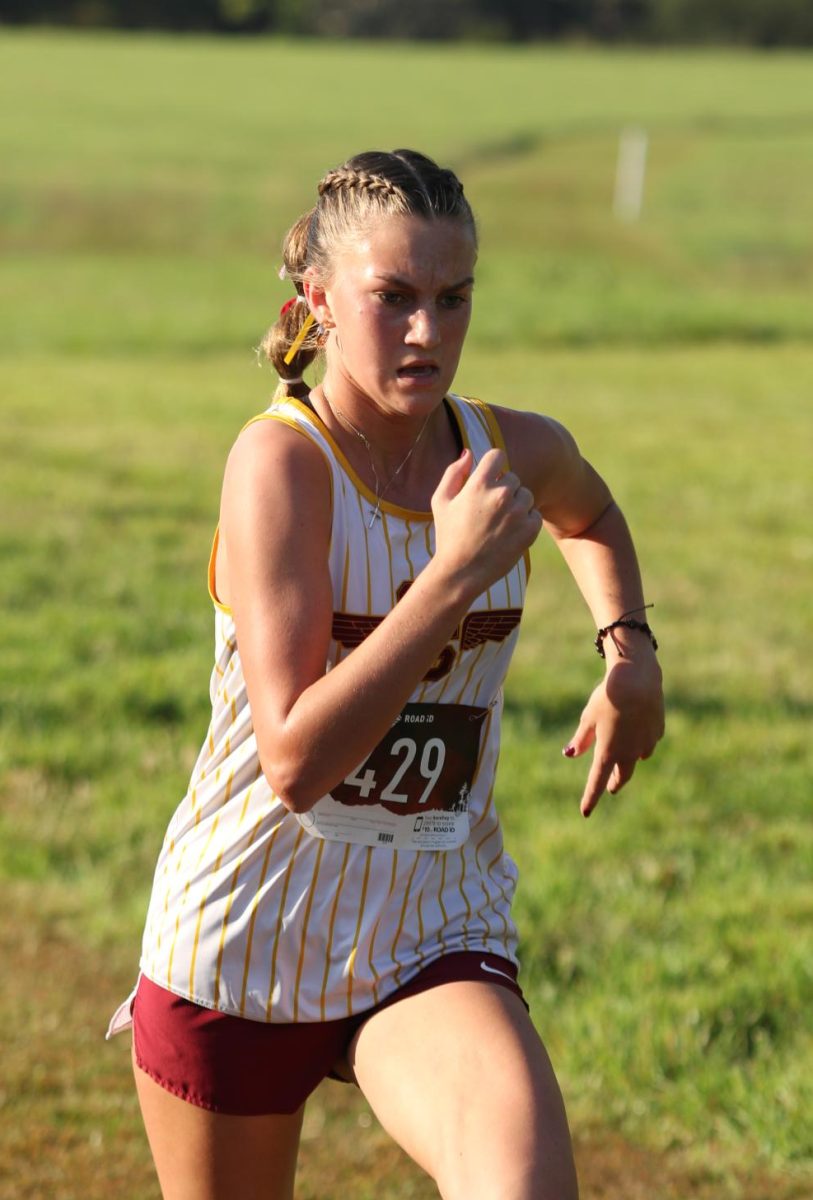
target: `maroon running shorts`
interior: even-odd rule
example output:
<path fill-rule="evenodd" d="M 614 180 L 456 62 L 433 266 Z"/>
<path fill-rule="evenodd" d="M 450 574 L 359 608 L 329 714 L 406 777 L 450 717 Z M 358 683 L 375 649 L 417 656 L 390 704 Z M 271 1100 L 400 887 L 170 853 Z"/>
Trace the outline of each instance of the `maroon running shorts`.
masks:
<path fill-rule="evenodd" d="M 372 1008 L 353 1016 L 324 1022 L 276 1024 L 259 1022 L 211 1010 L 174 994 L 141 976 L 133 1007 L 133 1035 L 135 1063 L 164 1089 L 199 1107 L 226 1114 L 251 1115 L 295 1112 L 347 1051 L 355 1032 L 372 1014 L 400 1000 L 445 983 L 460 980 L 489 980 L 515 993 L 525 1002 L 517 980 L 517 966 L 499 955 L 466 951 L 444 955 L 418 973 L 409 983 Z"/>

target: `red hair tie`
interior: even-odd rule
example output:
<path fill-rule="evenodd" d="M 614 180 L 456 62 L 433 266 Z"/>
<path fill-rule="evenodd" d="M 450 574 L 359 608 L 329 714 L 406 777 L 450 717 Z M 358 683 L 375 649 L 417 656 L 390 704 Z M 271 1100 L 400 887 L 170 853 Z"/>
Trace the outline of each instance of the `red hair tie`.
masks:
<path fill-rule="evenodd" d="M 298 297 L 296 296 L 287 301 L 283 304 L 280 310 L 280 316 L 284 316 L 298 301 Z"/>

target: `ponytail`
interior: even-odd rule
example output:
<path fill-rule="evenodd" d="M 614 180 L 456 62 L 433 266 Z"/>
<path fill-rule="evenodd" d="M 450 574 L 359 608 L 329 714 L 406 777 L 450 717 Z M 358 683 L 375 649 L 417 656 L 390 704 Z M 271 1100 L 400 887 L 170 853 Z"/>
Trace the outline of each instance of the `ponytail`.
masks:
<path fill-rule="evenodd" d="M 277 320 L 268 330 L 260 344 L 260 348 L 279 376 L 279 383 L 273 399 L 307 395 L 309 388 L 303 381 L 303 373 L 316 357 L 320 347 L 319 331 L 312 321 L 302 285 L 307 259 L 310 226 L 315 210 L 311 209 L 300 217 L 286 235 L 283 246 L 283 266 L 279 275 L 292 279 L 297 295 L 283 305 Z M 291 350 L 295 346 L 295 353 L 291 356 Z M 305 335 L 301 337 L 306 324 Z"/>

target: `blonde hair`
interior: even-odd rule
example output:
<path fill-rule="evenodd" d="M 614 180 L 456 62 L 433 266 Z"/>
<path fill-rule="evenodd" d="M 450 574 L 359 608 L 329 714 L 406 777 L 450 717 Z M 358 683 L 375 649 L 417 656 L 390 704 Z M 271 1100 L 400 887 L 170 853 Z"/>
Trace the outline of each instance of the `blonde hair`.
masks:
<path fill-rule="evenodd" d="M 283 245 L 284 272 L 293 282 L 298 296 L 304 296 L 303 280 L 309 268 L 320 282 L 329 282 L 337 250 L 381 215 L 412 215 L 430 219 L 447 218 L 461 221 L 469 227 L 476 247 L 477 234 L 473 213 L 457 176 L 416 151 L 396 150 L 392 152 L 371 151 L 359 154 L 326 174 L 319 183 L 317 205 L 298 218 L 285 237 Z M 311 326 L 290 362 L 285 362 L 310 313 L 307 304 L 300 302 L 284 308 L 260 345 L 281 379 L 275 398 L 306 393 L 308 387 L 299 381 L 320 350 L 322 337 L 318 327 Z"/>

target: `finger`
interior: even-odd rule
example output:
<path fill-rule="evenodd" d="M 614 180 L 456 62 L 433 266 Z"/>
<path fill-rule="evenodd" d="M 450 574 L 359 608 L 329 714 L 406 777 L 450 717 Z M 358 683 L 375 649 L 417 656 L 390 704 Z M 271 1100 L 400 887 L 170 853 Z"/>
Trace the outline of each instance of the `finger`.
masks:
<path fill-rule="evenodd" d="M 458 495 L 472 472 L 473 460 L 472 452 L 468 449 L 464 449 L 460 456 L 446 468 L 432 498 L 435 501 L 448 502 Z"/>
<path fill-rule="evenodd" d="M 508 470 L 495 481 L 501 488 L 511 496 L 515 496 L 521 487 L 521 482 L 518 476 L 512 471 Z"/>
<path fill-rule="evenodd" d="M 508 463 L 504 451 L 493 447 L 483 455 L 472 474 L 473 478 L 481 479 L 487 483 L 497 482 L 506 474 Z"/>
<path fill-rule="evenodd" d="M 616 762 L 608 782 L 607 791 L 611 794 L 617 793 L 630 779 L 634 773 L 635 765 L 635 761 L 628 761 L 624 762 Z"/>
<path fill-rule="evenodd" d="M 601 796 L 605 791 L 614 765 L 612 760 L 596 752 L 594 756 L 591 768 L 580 806 L 580 811 L 585 818 L 589 817 L 598 803 Z"/>
<path fill-rule="evenodd" d="M 515 503 L 522 509 L 529 512 L 535 508 L 535 498 L 532 492 L 524 486 L 520 486 L 517 490 L 514 496 Z"/>
<path fill-rule="evenodd" d="M 580 722 L 575 733 L 563 750 L 563 756 L 570 758 L 579 757 L 592 746 L 595 740 L 595 723 L 583 713 Z"/>
<path fill-rule="evenodd" d="M 537 508 L 533 507 L 528 510 L 527 517 L 531 524 L 531 530 L 532 536 L 529 545 L 535 541 L 542 529 L 544 522 L 541 514 Z"/>

